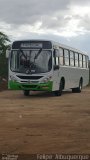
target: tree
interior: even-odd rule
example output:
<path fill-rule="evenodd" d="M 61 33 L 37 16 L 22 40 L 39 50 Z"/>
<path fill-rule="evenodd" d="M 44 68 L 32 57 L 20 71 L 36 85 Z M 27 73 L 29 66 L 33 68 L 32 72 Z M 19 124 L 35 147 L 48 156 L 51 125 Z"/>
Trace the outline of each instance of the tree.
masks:
<path fill-rule="evenodd" d="M 10 40 L 9 40 L 8 36 L 1 32 L 0 33 L 0 77 L 4 77 L 7 78 L 8 72 L 8 63 L 6 57 L 6 50 L 9 46 L 9 44 Z"/>
<path fill-rule="evenodd" d="M 8 37 L 8 36 L 1 32 L 0 33 L 0 53 L 5 53 L 5 52 L 8 47 L 8 42 L 10 42 L 9 38 Z"/>

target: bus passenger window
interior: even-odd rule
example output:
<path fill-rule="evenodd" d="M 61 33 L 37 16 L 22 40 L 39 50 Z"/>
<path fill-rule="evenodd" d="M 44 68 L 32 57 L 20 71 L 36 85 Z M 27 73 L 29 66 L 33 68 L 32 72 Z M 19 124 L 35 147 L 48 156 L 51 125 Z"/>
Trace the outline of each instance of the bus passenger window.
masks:
<path fill-rule="evenodd" d="M 65 64 L 62 62 L 64 62 L 63 53 L 63 49 L 61 48 L 59 48 L 60 56 L 59 58 L 60 64 L 61 65 Z"/>
<path fill-rule="evenodd" d="M 82 54 L 79 54 L 79 67 L 82 67 Z"/>
<path fill-rule="evenodd" d="M 86 57 L 87 56 L 83 55 L 83 68 L 86 68 Z"/>
<path fill-rule="evenodd" d="M 65 64 L 65 65 L 69 66 L 69 51 L 65 49 L 64 52 Z"/>
<path fill-rule="evenodd" d="M 55 49 L 54 52 L 54 65 L 59 65 L 59 56 L 60 54 L 58 49 Z"/>
<path fill-rule="evenodd" d="M 72 51 L 70 51 L 70 66 L 74 66 L 74 52 Z"/>
<path fill-rule="evenodd" d="M 78 67 L 79 66 L 78 59 L 78 53 L 75 53 L 75 66 Z"/>
<path fill-rule="evenodd" d="M 86 66 L 88 69 L 88 60 L 89 60 L 87 55 L 86 58 Z"/>

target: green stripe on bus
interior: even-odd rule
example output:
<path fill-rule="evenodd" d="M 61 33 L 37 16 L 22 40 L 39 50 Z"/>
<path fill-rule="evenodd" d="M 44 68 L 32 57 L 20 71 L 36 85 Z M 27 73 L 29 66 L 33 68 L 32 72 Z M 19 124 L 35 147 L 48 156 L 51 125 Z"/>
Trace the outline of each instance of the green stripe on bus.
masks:
<path fill-rule="evenodd" d="M 9 81 L 8 84 L 8 88 L 14 90 L 27 90 L 40 91 L 52 91 L 53 82 L 51 81 L 50 81 L 46 83 L 36 83 L 38 84 L 32 83 L 33 84 L 26 83 L 22 83 L 22 84 L 17 82 Z"/>

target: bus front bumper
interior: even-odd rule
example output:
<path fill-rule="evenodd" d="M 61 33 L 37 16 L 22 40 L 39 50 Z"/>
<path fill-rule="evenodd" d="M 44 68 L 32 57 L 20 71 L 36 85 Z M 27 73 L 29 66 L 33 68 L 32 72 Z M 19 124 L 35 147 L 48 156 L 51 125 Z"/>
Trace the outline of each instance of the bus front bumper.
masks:
<path fill-rule="evenodd" d="M 8 84 L 8 88 L 14 90 L 25 90 L 38 91 L 52 91 L 52 87 L 53 83 L 52 81 L 48 81 L 47 83 L 36 83 L 38 84 L 33 83 L 29 84 L 30 83 L 22 83 L 11 81 L 9 81 Z"/>

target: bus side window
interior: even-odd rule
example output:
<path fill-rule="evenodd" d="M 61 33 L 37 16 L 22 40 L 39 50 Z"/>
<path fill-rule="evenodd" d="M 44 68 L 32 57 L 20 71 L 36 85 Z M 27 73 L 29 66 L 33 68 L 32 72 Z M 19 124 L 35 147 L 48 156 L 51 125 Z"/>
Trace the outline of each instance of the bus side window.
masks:
<path fill-rule="evenodd" d="M 63 50 L 62 48 L 59 48 L 60 55 L 59 59 L 60 63 L 60 65 L 64 65 L 64 61 Z"/>
<path fill-rule="evenodd" d="M 83 55 L 83 68 L 86 68 L 86 57 L 87 56 Z"/>
<path fill-rule="evenodd" d="M 64 53 L 65 65 L 69 66 L 69 51 L 65 49 L 64 48 Z"/>
<path fill-rule="evenodd" d="M 89 60 L 87 55 L 86 58 L 86 66 L 88 69 L 88 60 Z"/>
<path fill-rule="evenodd" d="M 82 54 L 79 54 L 79 67 L 81 67 L 82 69 L 83 64 L 82 66 L 83 62 L 82 64 L 83 60 L 82 62 L 83 58 L 82 60 Z"/>
<path fill-rule="evenodd" d="M 78 67 L 79 65 L 78 53 L 75 53 L 75 66 Z"/>
<path fill-rule="evenodd" d="M 59 65 L 59 58 L 60 54 L 58 49 L 54 49 L 54 58 L 53 62 L 54 60 L 54 65 Z"/>
<path fill-rule="evenodd" d="M 72 51 L 70 51 L 70 66 L 74 66 L 74 52 Z"/>

